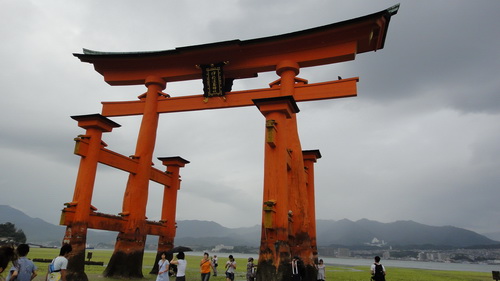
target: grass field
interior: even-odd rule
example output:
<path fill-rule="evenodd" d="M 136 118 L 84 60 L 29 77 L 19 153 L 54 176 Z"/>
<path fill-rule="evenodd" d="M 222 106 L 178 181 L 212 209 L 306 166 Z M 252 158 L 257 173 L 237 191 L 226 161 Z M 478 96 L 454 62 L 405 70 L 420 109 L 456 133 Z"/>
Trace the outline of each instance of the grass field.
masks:
<path fill-rule="evenodd" d="M 387 268 L 387 281 L 479 281 L 492 280 L 491 273 L 471 272 L 445 271 L 415 269 L 399 268 Z M 326 277 L 326 281 L 365 281 L 370 280 L 369 273 L 369 264 L 365 267 L 335 266 L 327 266 Z M 190 256 L 188 251 L 186 258 L 188 266 L 186 274 L 186 280 L 191 281 L 200 280 L 199 267 L 200 256 Z M 58 249 L 46 249 L 32 248 L 27 257 L 31 259 L 36 258 L 51 259 L 58 255 Z M 86 266 L 85 271 L 90 280 L 99 280 L 116 281 L 124 279 L 105 278 L 101 275 L 105 267 L 101 266 Z M 156 280 L 156 276 L 149 274 L 155 258 L 155 253 L 145 253 L 143 264 L 144 266 L 143 270 L 144 276 L 143 280 Z M 93 254 L 92 261 L 102 261 L 105 265 L 108 261 L 113 251 L 107 250 L 91 250 Z M 239 281 L 245 280 L 246 259 L 236 259 L 238 267 L 235 279 Z M 209 278 L 213 281 L 225 281 L 223 266 L 227 260 L 222 254 L 219 259 L 220 268 L 219 276 Z M 36 263 L 38 269 L 38 275 L 34 280 L 39 281 L 43 281 L 46 273 L 48 263 Z M 3 275 L 5 278 L 5 271 Z"/>

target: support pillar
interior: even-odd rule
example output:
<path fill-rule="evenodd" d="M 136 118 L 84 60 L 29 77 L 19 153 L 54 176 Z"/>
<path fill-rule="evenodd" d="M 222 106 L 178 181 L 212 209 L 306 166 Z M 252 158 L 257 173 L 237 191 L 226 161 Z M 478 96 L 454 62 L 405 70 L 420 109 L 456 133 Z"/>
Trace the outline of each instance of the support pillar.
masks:
<path fill-rule="evenodd" d="M 280 280 L 288 280 L 290 273 L 290 246 L 288 242 L 289 229 L 288 228 L 289 223 L 288 218 L 289 211 L 288 196 L 288 169 L 287 162 L 289 158 L 287 147 L 288 135 L 289 129 L 287 119 L 291 118 L 291 115 L 299 111 L 292 96 L 285 96 L 281 97 L 254 100 L 254 102 L 266 119 L 266 138 L 264 164 L 264 177 L 263 210 L 261 240 L 259 259 L 259 269 L 257 273 L 258 280 L 275 281 Z"/>
<path fill-rule="evenodd" d="M 91 114 L 93 115 L 71 116 L 74 120 L 78 121 L 78 126 L 87 130 L 85 135 L 80 135 L 78 140 L 88 142 L 88 152 L 87 156 L 81 158 L 72 202 L 66 204 L 67 208 L 75 210 L 74 219 L 71 224 L 67 226 L 63 243 L 69 243 L 73 248 L 72 254 L 69 258 L 67 280 L 88 280 L 84 270 L 86 240 L 89 216 L 92 209 L 91 203 L 95 180 L 98 163 L 99 153 L 105 144 L 102 140 L 102 132 L 111 132 L 113 128 L 121 126 L 100 114 Z"/>
<path fill-rule="evenodd" d="M 183 167 L 190 162 L 180 157 L 160 157 L 159 159 L 167 168 L 166 173 L 170 174 L 172 178 L 172 182 L 170 186 L 165 186 L 163 198 L 161 218 L 160 222 L 166 226 L 166 231 L 159 236 L 157 252 L 156 258 L 151 271 L 150 274 L 157 274 L 159 269 L 158 266 L 158 262 L 161 258 L 161 253 L 166 252 L 172 249 L 174 245 L 174 240 L 176 232 L 176 212 L 177 194 L 180 187 L 181 180 L 180 177 L 180 168 Z M 167 257 L 169 260 L 173 257 Z"/>
<path fill-rule="evenodd" d="M 289 189 L 288 193 L 289 199 L 289 219 L 290 227 L 289 239 L 291 256 L 300 258 L 300 265 L 299 272 L 301 272 L 302 280 L 315 281 L 317 276 L 317 271 L 314 265 L 313 249 L 311 243 L 310 229 L 314 226 L 310 214 L 310 204 L 307 185 L 307 178 L 304 169 L 304 162 L 301 145 L 298 132 L 297 119 L 297 114 L 292 114 L 291 118 L 287 120 L 289 131 L 289 143 L 288 147 L 289 159 Z"/>
<path fill-rule="evenodd" d="M 318 255 L 316 235 L 316 226 L 315 203 L 315 195 L 314 172 L 314 165 L 321 156 L 320 152 L 321 151 L 317 150 L 302 151 L 304 162 L 304 166 L 307 178 L 307 189 L 308 201 L 310 226 L 309 229 L 309 236 L 311 239 L 311 245 L 314 263 L 317 264 L 318 262 Z"/>
<path fill-rule="evenodd" d="M 298 111 L 291 114 L 290 118 L 286 120 L 288 132 L 287 139 L 287 144 L 288 160 L 287 164 L 288 174 L 288 187 L 289 233 L 288 240 L 290 248 L 290 256 L 298 256 L 301 260 L 300 265 L 300 269 L 303 280 L 316 280 L 316 271 L 312 254 L 311 241 L 309 234 L 310 222 L 308 200 L 304 200 L 307 196 L 307 191 L 306 184 L 307 180 L 304 171 L 304 167 L 302 151 L 298 129 L 297 118 Z M 277 74 L 280 75 L 280 79 L 274 82 L 271 86 L 280 85 L 280 96 L 295 95 L 296 86 L 307 84 L 307 80 L 296 77 L 299 73 L 299 68 L 298 64 L 292 61 L 285 60 L 278 64 L 276 70 Z"/>
<path fill-rule="evenodd" d="M 158 98 L 164 98 L 161 91 L 166 88 L 166 83 L 162 78 L 151 76 L 146 79 L 145 84 L 147 88 L 147 92 L 140 98 L 145 98 L 145 103 L 143 116 L 138 137 L 135 154 L 130 156 L 138 160 L 137 172 L 129 175 L 125 193 L 122 212 L 120 215 L 126 218 L 127 222 L 125 228 L 118 234 L 114 252 L 104 273 L 105 277 L 143 278 L 142 270 L 144 249 L 147 235 L 146 230 L 146 207 L 148 196 L 148 191 L 151 165 L 156 139 L 157 129 L 159 117 L 157 110 Z"/>
<path fill-rule="evenodd" d="M 307 180 L 304 170 L 304 163 L 298 131 L 297 118 L 298 109 L 293 98 L 296 84 L 306 84 L 307 80 L 296 77 L 299 72 L 299 65 L 292 61 L 282 61 L 277 66 L 277 73 L 281 78 L 269 85 L 273 88 L 279 88 L 280 97 L 255 100 L 253 101 L 266 118 L 266 133 L 264 187 L 264 205 L 258 276 L 258 280 L 288 280 L 291 275 L 290 256 L 298 256 L 301 260 L 299 271 L 302 276 L 303 280 L 316 280 L 316 271 L 314 264 L 310 233 L 308 228 L 311 227 L 308 202 L 307 187 Z"/>

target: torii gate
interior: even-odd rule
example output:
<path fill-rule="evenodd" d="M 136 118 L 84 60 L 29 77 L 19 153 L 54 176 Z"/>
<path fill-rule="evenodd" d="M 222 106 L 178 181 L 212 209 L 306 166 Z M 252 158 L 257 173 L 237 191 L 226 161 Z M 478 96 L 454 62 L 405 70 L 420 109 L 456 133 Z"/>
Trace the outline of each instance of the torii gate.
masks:
<path fill-rule="evenodd" d="M 73 54 L 83 62 L 91 63 L 109 85 L 131 85 L 144 84 L 148 90 L 135 101 L 103 102 L 102 113 L 71 117 L 87 132 L 76 139 L 75 154 L 82 156 L 73 199 L 63 210 L 61 224 L 68 226 L 64 241 L 72 244 L 75 253 L 70 259 L 68 280 L 87 280 L 83 267 L 87 228 L 119 231 L 113 255 L 105 271 L 105 276 L 142 277 L 142 262 L 146 235 L 160 235 L 158 253 L 172 248 L 175 236 L 175 218 L 177 191 L 180 187 L 179 169 L 189 162 L 180 157 L 159 157 L 167 169 L 166 173 L 151 167 L 160 113 L 252 106 L 256 106 L 266 119 L 262 224 L 262 229 L 257 280 L 287 280 L 291 272 L 291 256 L 299 256 L 303 263 L 303 280 L 316 280 L 315 262 L 317 258 L 314 190 L 314 164 L 321 155 L 319 150 L 302 151 L 297 128 L 297 102 L 356 96 L 357 77 L 313 84 L 296 76 L 301 68 L 354 60 L 356 54 L 383 49 L 390 19 L 400 8 L 396 5 L 386 10 L 359 18 L 306 30 L 275 36 L 243 41 L 237 40 L 152 52 L 113 53 L 84 50 L 83 54 Z M 93 188 L 98 162 L 129 172 L 122 211 L 118 216 L 98 213 L 91 203 Z M 101 134 L 120 126 L 106 117 L 124 116 L 143 115 L 135 153 L 127 157 L 106 149 Z M 165 190 L 161 220 L 157 222 L 147 221 L 145 217 L 149 180 L 164 184 Z M 171 97 L 163 92 L 167 82 L 199 79 L 205 76 L 205 95 Z M 259 72 L 274 71 L 281 77 L 267 88 L 231 92 L 232 79 L 256 77 Z"/>

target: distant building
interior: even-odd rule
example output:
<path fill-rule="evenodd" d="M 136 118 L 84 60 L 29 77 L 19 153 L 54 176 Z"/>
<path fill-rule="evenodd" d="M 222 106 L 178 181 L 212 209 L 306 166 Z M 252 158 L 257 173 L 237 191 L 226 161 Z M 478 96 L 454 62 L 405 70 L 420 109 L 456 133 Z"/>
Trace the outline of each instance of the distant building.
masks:
<path fill-rule="evenodd" d="M 383 240 L 379 240 L 378 238 L 374 237 L 371 242 L 365 243 L 366 245 L 373 246 L 381 247 L 385 245 L 387 243 Z"/>
<path fill-rule="evenodd" d="M 212 249 L 212 252 L 219 252 L 223 250 L 228 250 L 230 251 L 234 249 L 234 246 L 226 246 L 222 244 L 218 244 L 220 245 L 216 245 L 215 248 Z"/>
<path fill-rule="evenodd" d="M 350 249 L 346 248 L 339 248 L 337 254 L 338 257 L 350 257 L 351 255 Z"/>
<path fill-rule="evenodd" d="M 420 252 L 418 255 L 418 260 L 421 261 L 446 261 L 448 258 L 448 256 L 440 252 L 434 251 L 430 252 Z"/>
<path fill-rule="evenodd" d="M 389 251 L 384 251 L 386 252 L 383 252 L 382 258 L 385 259 L 389 259 L 391 256 Z"/>

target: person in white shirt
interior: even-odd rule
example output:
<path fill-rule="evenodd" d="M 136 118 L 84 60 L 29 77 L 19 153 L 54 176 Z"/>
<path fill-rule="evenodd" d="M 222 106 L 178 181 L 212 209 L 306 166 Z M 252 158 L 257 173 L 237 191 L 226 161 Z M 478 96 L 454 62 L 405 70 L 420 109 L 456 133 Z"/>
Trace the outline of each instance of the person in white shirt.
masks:
<path fill-rule="evenodd" d="M 212 264 L 214 275 L 212 276 L 217 276 L 217 272 L 218 260 L 217 255 L 214 255 L 213 259 L 212 260 Z"/>
<path fill-rule="evenodd" d="M 185 254 L 183 252 L 179 252 L 176 256 L 176 259 L 171 259 L 173 260 L 169 263 L 177 265 L 176 281 L 185 281 L 185 273 L 187 265 L 187 262 L 183 259 L 185 258 Z"/>
<path fill-rule="evenodd" d="M 49 267 L 49 272 L 47 273 L 47 277 L 52 273 L 60 273 L 62 281 L 67 281 L 66 278 L 68 262 L 68 257 L 72 250 L 72 246 L 69 244 L 65 244 L 61 247 L 59 256 L 54 259 Z"/>
<path fill-rule="evenodd" d="M 226 270 L 226 280 L 229 281 L 234 281 L 234 274 L 236 267 L 236 262 L 231 254 L 230 256 L 229 254 L 229 260 L 227 261 L 225 266 Z"/>

